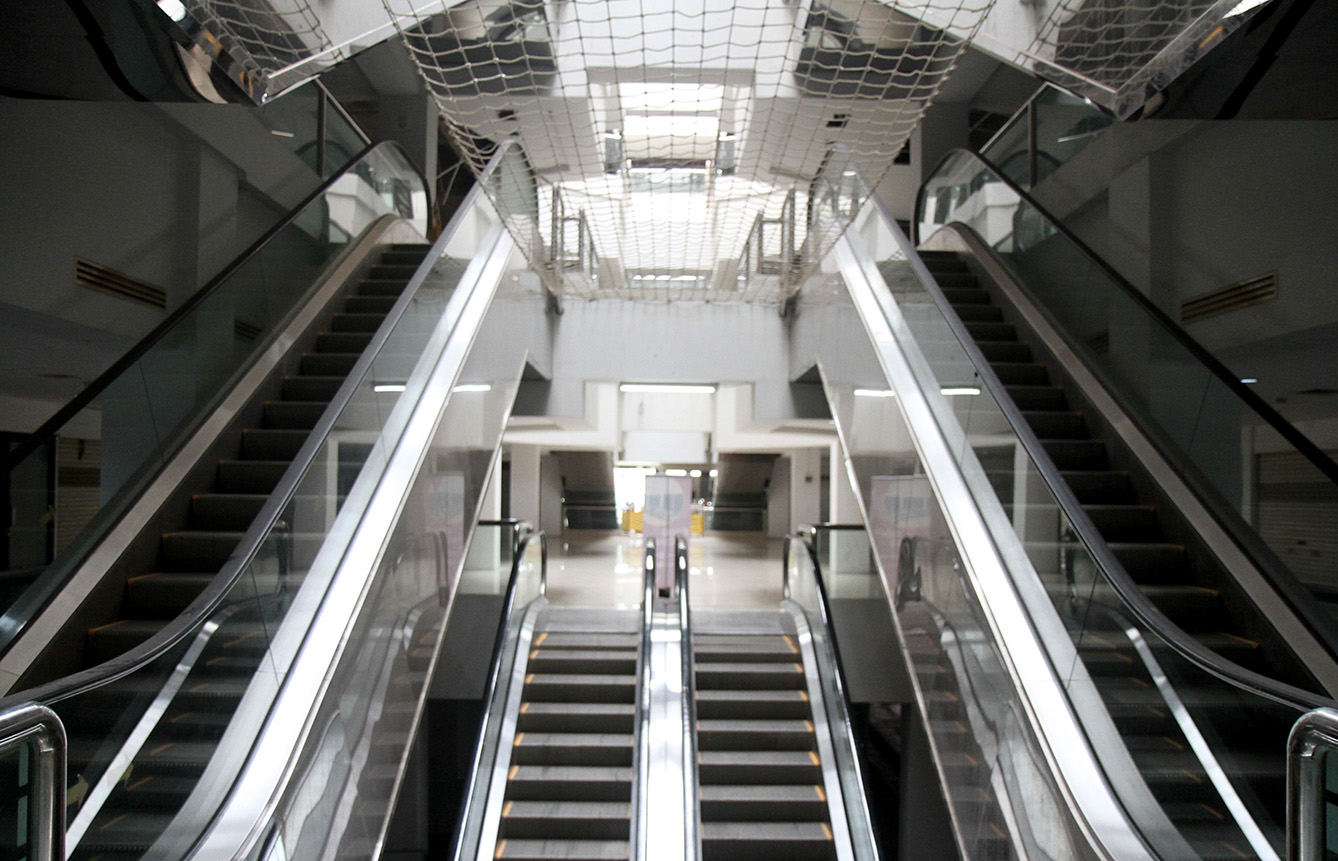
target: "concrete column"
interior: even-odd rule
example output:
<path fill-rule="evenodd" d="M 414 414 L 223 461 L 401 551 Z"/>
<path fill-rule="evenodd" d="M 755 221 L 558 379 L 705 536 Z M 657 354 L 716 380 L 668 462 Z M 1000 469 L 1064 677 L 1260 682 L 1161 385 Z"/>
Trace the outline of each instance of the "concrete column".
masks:
<path fill-rule="evenodd" d="M 832 523 L 853 524 L 862 522 L 862 513 L 859 506 L 859 500 L 847 469 L 844 451 L 839 439 L 833 442 L 829 450 L 830 464 L 830 519 Z"/>
<path fill-rule="evenodd" d="M 772 538 L 784 538 L 790 530 L 791 506 L 791 483 L 790 478 L 792 470 L 790 455 L 782 455 L 775 460 L 768 490 L 767 525 L 767 535 Z"/>
<path fill-rule="evenodd" d="M 517 519 L 537 524 L 541 522 L 540 487 L 540 470 L 541 456 L 539 447 L 532 445 L 511 445 L 511 452 L 511 498 L 511 515 Z"/>
<path fill-rule="evenodd" d="M 790 477 L 791 495 L 791 513 L 789 529 L 791 532 L 801 524 L 813 524 L 821 521 L 821 463 L 825 450 L 817 448 L 796 449 L 792 454 L 792 469 Z"/>
<path fill-rule="evenodd" d="M 425 91 L 409 95 L 383 96 L 380 103 L 380 115 L 379 130 L 381 138 L 395 140 L 403 146 L 411 159 L 421 168 L 430 185 L 434 184 L 438 168 L 437 159 L 438 135 L 438 112 L 435 100 Z"/>
<path fill-rule="evenodd" d="M 539 511 L 538 523 L 540 527 L 550 538 L 559 536 L 563 533 L 562 488 L 560 468 L 557 456 L 549 452 L 540 458 Z"/>
<path fill-rule="evenodd" d="M 500 456 L 496 461 L 483 490 L 483 498 L 480 506 L 479 519 L 485 519 L 496 520 L 501 518 L 502 484 L 502 466 Z"/>

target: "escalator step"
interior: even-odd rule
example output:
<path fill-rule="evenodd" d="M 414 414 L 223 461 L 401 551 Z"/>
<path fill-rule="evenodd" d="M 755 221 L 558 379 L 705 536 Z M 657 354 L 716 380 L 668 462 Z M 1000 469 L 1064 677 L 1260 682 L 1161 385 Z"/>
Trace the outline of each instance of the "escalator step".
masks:
<path fill-rule="evenodd" d="M 977 342 L 1016 342 L 1016 330 L 1012 323 L 1001 321 L 966 321 L 965 325 L 968 332 Z"/>
<path fill-rule="evenodd" d="M 512 763 L 516 765 L 575 765 L 630 766 L 632 762 L 633 735 L 621 733 L 527 733 L 517 733 L 513 746 Z"/>
<path fill-rule="evenodd" d="M 831 829 L 826 823 L 800 822 L 755 823 L 750 822 L 704 822 L 701 827 L 702 861 L 733 861 L 737 859 L 763 858 L 770 859 L 817 859 L 834 857 L 835 851 Z"/>
<path fill-rule="evenodd" d="M 630 801 L 633 770 L 627 767 L 583 766 L 516 765 L 511 767 L 507 785 L 507 797 L 511 799 L 557 799 L 617 801 Z"/>
<path fill-rule="evenodd" d="M 327 331 L 316 335 L 316 347 L 317 351 L 326 353 L 359 354 L 366 350 L 373 336 L 369 333 L 339 332 Z"/>
<path fill-rule="evenodd" d="M 629 841 L 561 840 L 527 840 L 507 839 L 499 842 L 494 857 L 498 861 L 572 861 L 619 861 L 630 857 L 631 845 Z"/>
<path fill-rule="evenodd" d="M 1189 842 L 1198 859 L 1202 861 L 1237 861 L 1241 859 L 1258 857 L 1246 838 L 1234 824 L 1224 826 L 1202 825 L 1190 825 L 1179 828 L 1182 834 Z"/>
<path fill-rule="evenodd" d="M 952 288 L 972 287 L 979 284 L 978 278 L 972 273 L 966 270 L 946 270 L 932 272 L 938 284 L 945 290 Z"/>
<path fill-rule="evenodd" d="M 619 840 L 629 837 L 632 811 L 630 803 L 613 801 L 539 801 L 514 800 L 504 803 L 499 834 L 504 838 L 531 839 L 594 839 Z"/>
<path fill-rule="evenodd" d="M 631 703 L 545 702 L 527 702 L 522 704 L 517 720 L 517 729 L 528 732 L 631 732 L 634 727 L 637 706 Z"/>
<path fill-rule="evenodd" d="M 336 313 L 331 320 L 331 330 L 336 333 L 353 333 L 366 334 L 375 333 L 385 318 L 385 314 L 377 313 L 361 313 L 346 311 L 340 313 Z"/>
<path fill-rule="evenodd" d="M 370 267 L 367 278 L 372 279 L 395 279 L 406 285 L 416 272 L 418 265 L 413 263 L 391 262 L 378 262 Z"/>
<path fill-rule="evenodd" d="M 1028 411 L 1023 413 L 1025 420 L 1041 440 L 1056 440 L 1067 439 L 1082 440 L 1087 434 L 1083 413 L 1075 411 Z"/>
<path fill-rule="evenodd" d="M 536 674 L 528 674 L 525 681 L 525 699 L 534 702 L 632 702 L 635 696 L 636 675 L 562 674 Z"/>
<path fill-rule="evenodd" d="M 1080 502 L 1084 504 L 1124 504 L 1136 502 L 1136 497 L 1128 473 L 1123 471 L 1101 470 L 1061 470 L 1064 478 Z"/>
<path fill-rule="evenodd" d="M 105 858 L 109 854 L 126 853 L 127 857 L 138 857 L 145 853 L 162 833 L 172 819 L 172 815 L 165 813 L 131 813 L 116 817 L 97 817 L 78 845 L 77 854 L 70 857 Z"/>
<path fill-rule="evenodd" d="M 195 530 L 164 533 L 161 538 L 158 559 L 158 570 L 168 572 L 217 572 L 235 551 L 244 533 L 237 531 L 210 531 Z"/>
<path fill-rule="evenodd" d="M 704 662 L 696 665 L 697 687 L 701 690 L 801 689 L 806 685 L 802 664 L 797 663 L 759 662 Z"/>
<path fill-rule="evenodd" d="M 1043 386 L 1049 383 L 1048 373 L 1044 365 L 1033 362 L 991 362 L 991 366 L 999 380 L 1006 386 L 1022 385 L 1029 386 Z"/>
<path fill-rule="evenodd" d="M 700 750 L 793 750 L 806 751 L 815 749 L 814 727 L 808 720 L 706 719 L 697 721 L 698 742 Z"/>
<path fill-rule="evenodd" d="M 698 663 L 727 662 L 746 662 L 755 663 L 768 662 L 793 663 L 799 658 L 799 651 L 790 639 L 779 637 L 754 637 L 736 641 L 720 641 L 694 642 L 694 657 Z"/>
<path fill-rule="evenodd" d="M 87 665 L 98 664 L 118 656 L 141 644 L 162 629 L 165 620 L 119 620 L 89 630 L 85 646 L 85 660 Z"/>
<path fill-rule="evenodd" d="M 1104 441 L 1084 439 L 1041 439 L 1043 446 L 1060 471 L 1097 471 L 1109 466 Z"/>
<path fill-rule="evenodd" d="M 635 651 L 588 649 L 565 649 L 549 647 L 531 650 L 528 666 L 530 672 L 621 674 L 635 673 L 637 660 Z"/>
<path fill-rule="evenodd" d="M 966 323 L 975 322 L 1002 322 L 1003 318 L 1001 309 L 996 305 L 965 304 L 955 309 L 958 316 Z"/>
<path fill-rule="evenodd" d="M 586 649 L 636 649 L 640 641 L 639 633 L 576 632 L 566 631 L 552 631 L 539 633 L 532 644 L 536 647 Z"/>
<path fill-rule="evenodd" d="M 360 281 L 356 289 L 356 295 L 365 296 L 393 297 L 398 298 L 404 291 L 407 286 L 407 278 L 402 278 L 369 276 Z"/>
<path fill-rule="evenodd" d="M 268 429 L 297 429 L 310 431 L 316 424 L 328 406 L 328 401 L 295 401 L 286 400 L 266 402 L 263 409 L 262 426 Z"/>
<path fill-rule="evenodd" d="M 266 494 L 220 493 L 195 494 L 191 499 L 190 526 L 197 529 L 245 531 L 259 513 L 268 497 Z"/>
<path fill-rule="evenodd" d="M 697 714 L 700 719 L 734 718 L 781 719 L 807 719 L 810 713 L 807 693 L 803 690 L 699 690 L 696 695 Z"/>
<path fill-rule="evenodd" d="M 347 376 L 338 376 L 299 375 L 283 377 L 282 396 L 286 399 L 301 401 L 330 403 Z"/>
<path fill-rule="evenodd" d="M 303 354 L 300 360 L 300 368 L 302 373 L 323 377 L 338 377 L 342 382 L 352 370 L 360 356 L 360 352 L 339 353 L 335 352 L 312 352 Z"/>
<path fill-rule="evenodd" d="M 1066 406 L 1067 401 L 1064 391 L 1061 387 L 1049 385 L 1014 385 L 1006 387 L 1006 391 L 1020 410 L 1057 410 L 1062 409 Z"/>
<path fill-rule="evenodd" d="M 1155 507 L 1148 505 L 1085 505 L 1084 509 L 1104 538 L 1109 541 L 1132 540 L 1157 540 L 1162 534 L 1156 515 Z"/>
<path fill-rule="evenodd" d="M 182 612 L 214 579 L 216 572 L 202 572 L 188 573 L 175 572 L 140 575 L 129 578 L 126 585 L 126 606 L 124 615 L 142 619 L 170 620 Z"/>
<path fill-rule="evenodd" d="M 129 775 L 108 798 L 103 807 L 101 819 L 140 812 L 165 811 L 173 813 L 177 810 L 194 789 L 198 781 L 192 776 L 165 774 L 135 775 L 133 768 Z"/>
<path fill-rule="evenodd" d="M 383 317 L 389 314 L 398 298 L 396 295 L 352 295 L 347 298 L 345 305 L 345 312 L 355 314 L 373 314 Z"/>
<path fill-rule="evenodd" d="M 708 785 L 700 787 L 699 794 L 702 821 L 784 821 L 823 820 L 828 816 L 827 797 L 821 785 Z"/>
<path fill-rule="evenodd" d="M 310 434 L 303 430 L 254 428 L 249 428 L 242 431 L 241 455 L 244 459 L 251 460 L 273 461 L 284 460 L 292 462 Z"/>
<path fill-rule="evenodd" d="M 1031 349 L 1028 345 L 1014 341 L 977 341 L 977 346 L 986 360 L 992 364 L 997 363 L 1024 364 L 1033 363 L 1033 357 Z"/>
<path fill-rule="evenodd" d="M 811 751 L 700 751 L 698 755 L 699 778 L 703 784 L 741 784 L 756 785 L 801 784 L 809 785 L 822 783 L 822 772 L 817 754 Z"/>
<path fill-rule="evenodd" d="M 291 460 L 260 461 L 256 460 L 220 460 L 218 464 L 218 475 L 215 487 L 220 493 L 257 493 L 267 495 L 273 490 L 291 463 Z"/>
<path fill-rule="evenodd" d="M 977 286 L 968 286 L 952 287 L 945 285 L 941 285 L 945 296 L 950 304 L 954 306 L 969 305 L 991 305 L 992 301 L 988 292 L 984 289 Z"/>
<path fill-rule="evenodd" d="M 1132 578 L 1139 582 L 1165 583 L 1172 582 L 1183 576 L 1186 569 L 1185 552 L 1183 545 L 1168 543 L 1151 543 L 1108 542 L 1109 547 Z"/>

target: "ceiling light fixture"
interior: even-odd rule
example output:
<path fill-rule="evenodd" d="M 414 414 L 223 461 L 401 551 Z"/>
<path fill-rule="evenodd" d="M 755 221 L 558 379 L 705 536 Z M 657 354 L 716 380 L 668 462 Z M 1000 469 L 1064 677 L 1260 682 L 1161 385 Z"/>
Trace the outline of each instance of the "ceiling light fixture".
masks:
<path fill-rule="evenodd" d="M 622 383 L 619 388 L 620 392 L 635 393 L 661 393 L 684 394 L 714 394 L 717 387 L 713 385 L 691 384 L 647 383 Z"/>

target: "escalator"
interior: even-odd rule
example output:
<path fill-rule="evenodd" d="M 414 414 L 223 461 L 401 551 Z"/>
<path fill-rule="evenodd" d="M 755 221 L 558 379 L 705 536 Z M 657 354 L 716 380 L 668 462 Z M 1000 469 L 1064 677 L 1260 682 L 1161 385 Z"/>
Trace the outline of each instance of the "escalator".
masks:
<path fill-rule="evenodd" d="M 1086 424 L 1083 410 L 1038 357 L 1036 351 L 958 253 L 929 251 L 920 254 L 948 301 L 1103 538 L 1143 594 L 1176 625 L 1218 655 L 1253 671 L 1305 685 L 1313 685 L 1293 658 L 1276 647 L 1268 649 L 1260 633 L 1267 624 L 1224 597 L 1236 584 L 1205 550 L 1171 540 L 1162 524 L 1170 518 L 1145 491 L 1152 479 L 1115 466 L 1117 459 L 1137 470 L 1138 461 L 1110 453 L 1113 443 Z M 1244 857 L 1251 851 L 1233 816 L 1158 688 L 1153 675 L 1157 665 L 1144 662 L 1134 641 L 1113 620 L 1084 639 L 1079 653 L 1124 741 L 1173 824 L 1202 858 Z M 1181 683 L 1174 695 L 1191 712 L 1209 712 L 1212 726 L 1240 728 L 1222 741 L 1231 753 L 1220 760 L 1229 781 L 1260 802 L 1277 828 L 1285 819 L 1286 761 L 1279 754 L 1296 716 L 1224 685 Z M 1011 473 L 997 477 L 999 498 L 1012 500 Z M 1269 842 L 1282 844 L 1282 832 L 1274 829 Z"/>
<path fill-rule="evenodd" d="M 1303 711 L 1334 702 L 1336 640 L 1322 604 L 1325 583 L 1304 582 L 1283 565 L 1284 552 L 1253 526 L 1247 464 L 1261 445 L 1289 448 L 1316 483 L 1331 484 L 1338 469 L 1055 223 L 1018 188 L 977 156 L 960 152 L 948 158 L 921 195 L 917 223 L 929 242 L 916 250 L 873 201 L 834 255 L 850 291 L 846 303 L 801 294 L 796 308 L 841 434 L 917 689 L 917 715 L 929 737 L 960 852 L 971 857 L 1281 858 L 1285 853 L 1286 737 Z M 851 209 L 839 170 L 859 172 L 851 162 L 836 158 L 813 223 Z M 869 341 L 852 344 L 852 326 L 868 331 Z"/>
<path fill-rule="evenodd" d="M 289 840 L 319 840 L 347 854 L 369 850 L 367 831 L 384 829 L 416 723 L 470 529 L 432 514 L 444 493 L 460 508 L 476 509 L 529 351 L 513 337 L 514 326 L 543 313 L 543 300 L 522 287 L 497 295 L 511 252 L 495 212 L 476 190 L 430 251 L 393 212 L 398 200 L 367 193 L 362 236 L 330 221 L 330 200 L 377 184 L 400 167 L 371 149 L 369 159 L 332 180 L 283 226 L 305 232 L 315 224 L 340 238 L 314 267 L 324 280 L 278 317 L 273 346 L 238 348 L 229 360 L 260 354 L 269 365 L 218 371 L 228 385 L 200 400 L 205 409 L 167 447 L 164 468 L 152 461 L 121 489 L 126 500 L 101 543 L 129 548 L 81 598 L 80 582 L 107 552 L 94 541 L 85 560 L 58 561 L 37 581 L 48 595 L 28 600 L 33 618 L 8 627 L 6 662 L 36 656 L 6 705 L 31 699 L 51 705 L 69 737 L 68 834 L 70 858 L 216 857 L 239 833 L 220 823 L 277 816 L 294 803 L 309 813 L 316 798 L 340 814 L 343 827 L 291 832 Z M 226 292 L 236 281 L 277 301 L 284 290 L 255 273 L 311 271 L 311 262 L 289 266 L 261 249 L 250 254 L 258 269 L 237 268 L 210 290 Z M 123 365 L 131 375 L 166 366 L 179 339 L 168 333 Z M 344 747 L 341 767 L 310 770 L 332 743 Z M 315 775 L 329 783 L 283 800 L 285 788 Z M 277 781 L 270 790 L 238 791 L 235 785 L 257 779 Z M 340 716 L 350 697 L 364 697 L 366 709 Z M 227 300 L 242 310 L 251 295 L 234 290 Z M 89 624 L 104 602 L 118 615 Z M 453 396 L 457 384 L 483 397 Z M 275 730 L 299 735 L 273 741 Z M 194 305 L 210 311 L 211 295 Z M 187 332 L 198 322 L 184 314 Z"/>

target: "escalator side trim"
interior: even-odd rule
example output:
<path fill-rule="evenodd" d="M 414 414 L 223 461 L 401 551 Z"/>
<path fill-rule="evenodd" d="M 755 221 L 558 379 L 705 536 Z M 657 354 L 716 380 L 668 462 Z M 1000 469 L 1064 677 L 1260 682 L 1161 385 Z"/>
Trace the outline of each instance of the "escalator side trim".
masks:
<path fill-rule="evenodd" d="M 787 598 L 782 603 L 782 610 L 789 615 L 796 629 L 796 640 L 800 650 L 809 702 L 810 717 L 826 795 L 826 801 L 837 861 L 854 861 L 854 853 L 850 833 L 851 826 L 846 813 L 846 801 L 837 770 L 834 746 L 837 742 L 827 715 L 827 704 L 820 680 L 820 670 L 813 644 L 813 637 L 805 612 L 795 603 Z"/>
<path fill-rule="evenodd" d="M 539 613 L 548 605 L 547 599 L 541 597 L 532 602 L 527 610 L 519 632 L 513 665 L 508 678 L 506 698 L 496 738 L 496 754 L 492 767 L 479 839 L 475 854 L 476 861 L 492 861 L 497 847 L 508 780 L 520 709 L 523 699 L 530 652 Z"/>
<path fill-rule="evenodd" d="M 1046 651 L 1019 596 L 1011 586 L 1007 566 L 943 435 L 937 418 L 913 372 L 848 235 L 840 238 L 833 251 L 877 355 L 882 371 L 899 396 L 895 399 L 910 428 L 912 441 L 943 512 L 945 521 L 961 554 L 965 576 L 982 600 L 980 610 L 988 628 L 995 633 L 997 651 L 1024 708 L 1038 744 L 1079 827 L 1095 850 L 1106 858 L 1151 861 L 1153 856 L 1115 796 L 1085 734 L 1078 725 Z"/>

